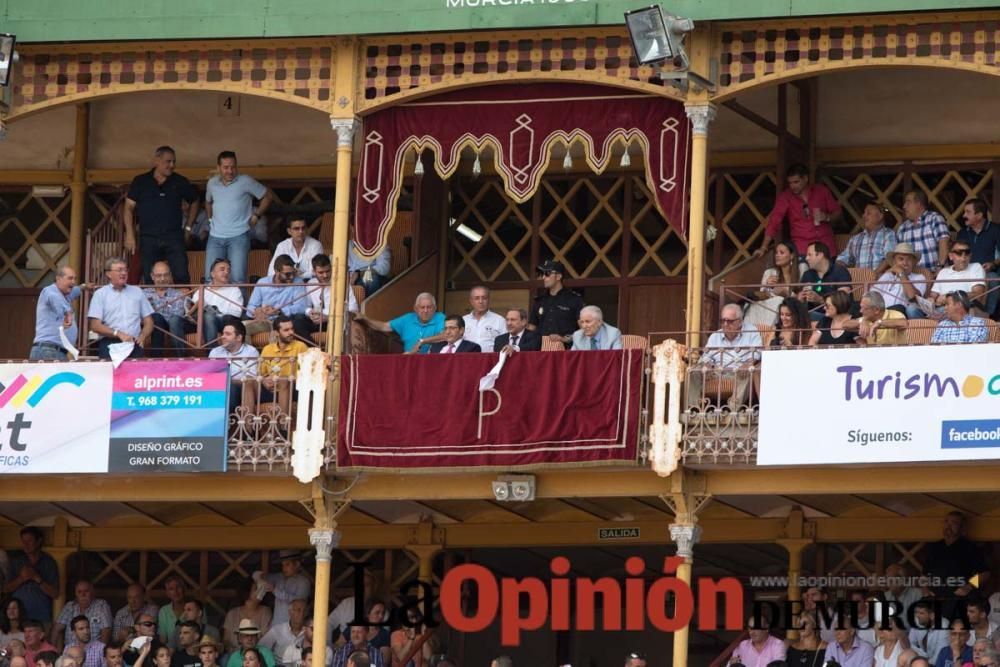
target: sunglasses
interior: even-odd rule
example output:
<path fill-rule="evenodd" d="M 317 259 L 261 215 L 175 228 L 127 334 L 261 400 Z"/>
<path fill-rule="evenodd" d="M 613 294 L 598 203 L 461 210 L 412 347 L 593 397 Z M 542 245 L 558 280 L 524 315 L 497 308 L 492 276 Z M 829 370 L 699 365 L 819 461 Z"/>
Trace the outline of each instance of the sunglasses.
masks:
<path fill-rule="evenodd" d="M 961 256 L 968 255 L 971 253 L 971 249 L 953 249 L 951 252 L 957 255 Z"/>
<path fill-rule="evenodd" d="M 638 659 L 639 660 L 646 660 L 646 657 L 644 653 L 635 652 L 631 652 L 627 655 L 627 659 L 632 660 Z"/>
<path fill-rule="evenodd" d="M 556 272 L 552 271 L 539 271 L 537 275 L 547 277 L 552 275 Z"/>
<path fill-rule="evenodd" d="M 740 322 L 740 319 L 734 319 L 722 318 L 721 321 L 724 324 L 734 324 Z"/>
<path fill-rule="evenodd" d="M 145 621 L 137 624 L 143 627 L 156 627 L 157 623 L 149 621 Z"/>

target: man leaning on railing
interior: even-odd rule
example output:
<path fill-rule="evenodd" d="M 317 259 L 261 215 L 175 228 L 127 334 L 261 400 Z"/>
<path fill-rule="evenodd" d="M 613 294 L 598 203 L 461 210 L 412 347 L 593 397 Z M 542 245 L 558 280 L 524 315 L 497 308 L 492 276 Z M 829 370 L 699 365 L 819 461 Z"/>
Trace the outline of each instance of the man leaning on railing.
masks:
<path fill-rule="evenodd" d="M 76 285 L 77 277 L 76 272 L 70 267 L 62 267 L 57 270 L 54 283 L 41 290 L 36 309 L 36 319 L 35 336 L 29 354 L 30 360 L 67 360 L 67 352 L 60 336 L 60 326 L 64 329 L 68 342 L 76 344 L 78 332 L 72 302 L 80 297 L 81 291 Z"/>
<path fill-rule="evenodd" d="M 295 263 L 290 256 L 282 254 L 275 257 L 273 274 L 258 280 L 249 300 L 246 311 L 251 320 L 245 322 L 249 335 L 269 331 L 273 322 L 281 315 L 289 317 L 293 323 L 297 334 L 305 340 L 310 340 L 309 321 L 305 314 L 309 302 L 305 286 L 299 277 Z"/>
<path fill-rule="evenodd" d="M 109 258 L 105 263 L 105 269 L 109 282 L 94 293 L 88 312 L 90 330 L 102 337 L 97 342 L 98 355 L 103 359 L 110 359 L 109 345 L 132 341 L 135 345 L 129 357 L 143 357 L 143 345 L 149 338 L 153 330 L 152 307 L 139 287 L 127 285 L 128 271 L 126 262 L 119 258 Z"/>
<path fill-rule="evenodd" d="M 931 343 L 977 343 L 986 342 L 988 335 L 985 320 L 970 314 L 972 306 L 969 294 L 964 291 L 960 290 L 946 295 L 944 310 L 946 317 L 936 327 L 931 339 Z"/>
<path fill-rule="evenodd" d="M 689 369 L 687 394 L 689 410 L 707 409 L 711 398 L 704 396 L 706 375 L 721 382 L 732 382 L 733 390 L 728 400 L 728 408 L 735 412 L 746 407 L 752 385 L 752 369 L 760 359 L 762 339 L 755 326 L 744 322 L 741 309 L 737 304 L 727 304 L 721 311 L 721 329 L 711 335 L 698 362 Z M 722 392 L 719 388 L 720 400 Z"/>
<path fill-rule="evenodd" d="M 251 345 L 245 343 L 246 329 L 243 323 L 237 318 L 227 318 L 221 331 L 219 346 L 211 350 L 208 358 L 217 359 L 225 359 L 229 360 L 230 388 L 230 413 L 242 403 L 244 381 L 257 377 L 258 373 L 258 362 L 259 352 Z"/>

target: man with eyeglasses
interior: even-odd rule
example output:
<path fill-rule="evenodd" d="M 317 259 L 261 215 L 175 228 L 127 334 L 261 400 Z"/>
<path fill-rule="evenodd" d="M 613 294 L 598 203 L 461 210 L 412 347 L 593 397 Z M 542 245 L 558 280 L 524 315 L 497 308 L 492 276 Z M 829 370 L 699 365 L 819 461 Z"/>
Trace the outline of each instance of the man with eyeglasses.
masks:
<path fill-rule="evenodd" d="M 646 667 L 647 665 L 645 654 L 637 652 L 630 652 L 626 657 L 624 667 Z"/>
<path fill-rule="evenodd" d="M 888 211 L 880 204 L 874 201 L 870 201 L 865 205 L 862 216 L 862 230 L 851 236 L 845 248 L 837 257 L 837 261 L 845 266 L 874 270 L 882 264 L 886 256 L 897 244 L 895 233 L 885 225 L 885 216 Z"/>
<path fill-rule="evenodd" d="M 283 255 L 290 257 L 299 275 L 303 280 L 307 280 L 313 276 L 312 259 L 315 255 L 323 253 L 323 248 L 321 243 L 307 234 L 307 222 L 303 219 L 297 218 L 290 221 L 287 227 L 289 237 L 278 244 L 268 270 L 269 274 L 275 273 L 277 258 Z"/>
<path fill-rule="evenodd" d="M 143 356 L 143 346 L 153 332 L 153 309 L 140 288 L 127 284 L 128 271 L 126 262 L 120 258 L 109 258 L 105 263 L 105 273 L 110 283 L 98 289 L 94 294 L 88 310 L 91 331 L 101 336 L 97 342 L 98 356 L 103 359 L 110 359 L 109 345 L 130 341 L 135 344 L 129 358 L 138 358 Z"/>
<path fill-rule="evenodd" d="M 299 277 L 293 258 L 285 254 L 277 255 L 273 263 L 273 274 L 258 280 L 249 300 L 246 311 L 251 319 L 245 323 L 249 335 L 272 330 L 272 323 L 280 315 L 291 317 L 296 334 L 305 340 L 310 340 L 309 320 L 305 313 L 310 304 L 305 285 Z"/>
<path fill-rule="evenodd" d="M 971 248 L 967 241 L 959 239 L 953 242 L 949 252 L 950 266 L 941 269 L 928 295 L 928 299 L 936 306 L 936 313 L 944 313 L 945 299 L 947 294 L 960 291 L 967 293 L 974 306 L 982 303 L 982 298 L 986 291 L 986 275 L 982 265 L 971 261 Z M 935 314 L 930 312 L 929 316 L 936 319 Z"/>
<path fill-rule="evenodd" d="M 572 342 L 572 335 L 576 330 L 581 311 L 585 305 L 581 296 L 563 285 L 563 277 L 566 269 L 561 262 L 549 259 L 536 268 L 543 281 L 543 290 L 534 298 L 528 327 L 542 336 L 569 346 Z"/>
<path fill-rule="evenodd" d="M 733 392 L 728 401 L 728 408 L 734 412 L 745 408 L 752 384 L 752 369 L 760 359 L 760 351 L 763 345 L 760 333 L 754 325 L 744 322 L 741 308 L 736 304 L 728 304 L 721 309 L 721 329 L 710 336 L 703 355 L 691 369 L 688 378 L 688 410 L 707 410 L 713 396 L 702 396 L 706 377 L 733 381 Z"/>
<path fill-rule="evenodd" d="M 246 283 L 248 260 L 251 243 L 251 228 L 266 211 L 273 200 L 273 193 L 265 186 L 249 176 L 238 173 L 236 153 L 232 151 L 223 151 L 218 155 L 217 162 L 219 173 L 208 181 L 206 188 L 206 211 L 208 215 L 210 229 L 205 251 L 206 283 L 211 279 L 210 268 L 217 258 L 227 258 L 231 264 L 233 282 Z M 259 200 L 258 206 L 254 208 L 254 199 Z"/>
<path fill-rule="evenodd" d="M 945 318 L 939 322 L 932 335 L 931 343 L 951 344 L 960 343 L 979 343 L 986 342 L 988 338 L 988 332 L 985 320 L 970 314 L 971 302 L 967 293 L 963 291 L 946 294 L 944 308 Z"/>
<path fill-rule="evenodd" d="M 138 583 L 133 583 L 126 589 L 126 605 L 116 612 L 113 622 L 112 637 L 115 644 L 120 645 L 126 640 L 136 623 L 136 619 L 143 614 L 147 614 L 154 619 L 158 613 L 158 607 L 147 601 L 145 586 Z"/>

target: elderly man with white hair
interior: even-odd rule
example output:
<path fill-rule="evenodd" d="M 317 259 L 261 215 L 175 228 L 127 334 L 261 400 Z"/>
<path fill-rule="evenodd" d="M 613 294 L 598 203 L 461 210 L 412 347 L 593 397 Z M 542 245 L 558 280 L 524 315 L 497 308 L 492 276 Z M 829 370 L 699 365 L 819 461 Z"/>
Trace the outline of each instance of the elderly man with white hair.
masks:
<path fill-rule="evenodd" d="M 745 408 L 752 384 L 752 369 L 759 360 L 762 341 L 760 334 L 755 326 L 743 320 L 742 310 L 738 304 L 726 304 L 720 312 L 721 329 L 710 336 L 703 354 L 697 363 L 689 369 L 687 393 L 689 410 L 707 408 L 712 396 L 703 396 L 705 376 L 732 383 L 733 391 L 728 400 L 728 408 L 733 411 Z"/>
<path fill-rule="evenodd" d="M 603 321 L 603 314 L 600 308 L 594 305 L 583 306 L 580 312 L 580 318 L 578 322 L 580 329 L 573 333 L 572 340 L 573 350 L 618 350 L 622 349 L 621 331 Z"/>
<path fill-rule="evenodd" d="M 400 337 L 405 353 L 428 353 L 430 344 L 446 340 L 443 334 L 445 317 L 443 312 L 437 312 L 436 298 L 431 294 L 426 292 L 418 295 L 414 304 L 413 312 L 407 313 L 387 322 L 370 319 L 363 314 L 359 314 L 355 321 L 363 323 L 375 330 L 385 333 L 395 333 Z"/>

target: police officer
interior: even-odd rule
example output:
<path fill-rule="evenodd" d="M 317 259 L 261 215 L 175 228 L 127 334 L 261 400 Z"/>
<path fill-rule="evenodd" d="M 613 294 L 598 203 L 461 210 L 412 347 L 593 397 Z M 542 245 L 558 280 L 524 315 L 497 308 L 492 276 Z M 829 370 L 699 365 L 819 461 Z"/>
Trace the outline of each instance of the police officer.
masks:
<path fill-rule="evenodd" d="M 542 335 L 569 345 L 572 340 L 572 334 L 578 327 L 578 319 L 584 303 L 580 295 L 565 287 L 562 282 L 564 271 L 563 263 L 549 259 L 536 268 L 542 278 L 544 290 L 534 299 L 530 317 L 531 328 Z"/>

